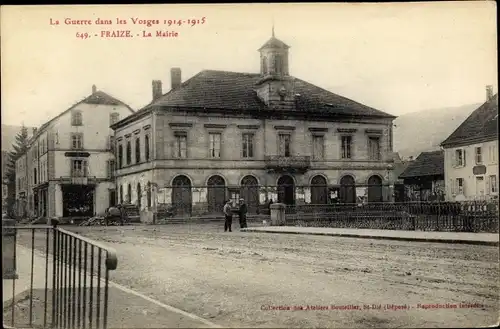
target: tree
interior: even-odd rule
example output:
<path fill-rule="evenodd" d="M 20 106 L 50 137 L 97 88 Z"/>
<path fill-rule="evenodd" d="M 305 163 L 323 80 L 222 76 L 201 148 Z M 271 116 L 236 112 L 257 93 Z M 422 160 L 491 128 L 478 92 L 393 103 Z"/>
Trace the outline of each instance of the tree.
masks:
<path fill-rule="evenodd" d="M 7 182 L 8 193 L 6 205 L 7 207 L 7 213 L 10 218 L 14 218 L 15 214 L 14 211 L 15 203 L 16 195 L 15 197 L 16 183 L 16 161 L 23 155 L 27 152 L 29 139 L 28 136 L 28 129 L 23 125 L 20 131 L 16 136 L 15 141 L 12 146 L 13 150 L 8 154 L 7 160 L 5 177 L 2 178 Z"/>

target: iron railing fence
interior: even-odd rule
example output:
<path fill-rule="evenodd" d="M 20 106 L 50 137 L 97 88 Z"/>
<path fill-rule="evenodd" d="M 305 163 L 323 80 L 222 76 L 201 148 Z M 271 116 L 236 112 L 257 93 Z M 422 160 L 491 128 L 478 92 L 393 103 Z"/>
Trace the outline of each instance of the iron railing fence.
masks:
<path fill-rule="evenodd" d="M 141 203 L 141 208 L 154 208 L 160 218 L 173 218 L 205 216 L 215 214 L 222 214 L 223 206 L 227 200 L 232 200 L 234 207 L 238 204 L 240 198 L 244 199 L 248 207 L 248 215 L 254 215 L 269 214 L 269 201 L 290 204 L 321 204 L 326 205 L 341 202 L 378 202 L 389 201 L 392 196 L 391 188 L 388 183 L 377 184 L 337 185 L 325 184 L 319 184 L 303 185 L 295 184 L 265 185 L 245 184 L 232 186 L 228 185 L 211 185 L 195 186 L 187 185 L 187 179 L 184 185 L 158 187 L 154 200 L 149 202 L 149 194 L 142 190 Z M 132 204 L 138 204 L 137 196 L 133 186 L 131 186 L 131 197 L 125 196 L 119 196 L 119 200 L 126 200 Z M 246 180 L 242 178 L 242 183 Z M 124 187 L 123 191 L 128 190 Z"/>
<path fill-rule="evenodd" d="M 4 226 L 3 230 L 15 230 L 13 256 L 18 278 L 13 280 L 4 280 L 4 290 L 8 284 L 12 290 L 10 301 L 4 301 L 4 324 L 12 327 L 75 328 L 107 328 L 109 297 L 108 291 L 110 271 L 115 270 L 117 266 L 117 258 L 115 250 L 95 241 L 58 227 L 57 223 L 52 226 L 47 225 L 25 226 Z M 23 307 L 24 302 L 27 306 Z"/>
<path fill-rule="evenodd" d="M 439 231 L 474 232 L 499 232 L 499 206 L 497 201 L 464 201 L 462 202 L 419 202 L 348 204 L 313 205 L 287 205 L 285 209 L 286 225 L 309 226 L 319 226 L 341 228 L 353 228 L 376 229 Z"/>

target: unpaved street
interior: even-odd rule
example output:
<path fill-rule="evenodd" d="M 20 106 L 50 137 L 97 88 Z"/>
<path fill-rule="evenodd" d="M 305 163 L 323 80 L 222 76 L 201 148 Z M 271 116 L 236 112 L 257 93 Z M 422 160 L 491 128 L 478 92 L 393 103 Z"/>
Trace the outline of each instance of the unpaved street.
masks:
<path fill-rule="evenodd" d="M 122 227 L 70 227 L 71 230 L 106 243 L 117 249 L 119 260 L 118 269 L 112 273 L 111 280 L 152 297 L 162 302 L 195 314 L 225 327 L 412 327 L 460 327 L 494 325 L 498 316 L 498 247 L 347 238 L 261 233 L 221 232 L 221 225 L 210 224 L 188 225 L 175 225 Z M 323 308 L 320 310 L 293 310 L 294 306 Z M 434 308 L 419 308 L 417 304 L 434 304 Z M 111 297 L 111 307 L 119 307 L 119 302 Z M 460 303 L 475 304 L 468 308 L 460 308 Z M 29 245 L 30 239 L 21 236 L 22 243 Z M 382 309 L 373 309 L 372 305 L 380 305 Z"/>

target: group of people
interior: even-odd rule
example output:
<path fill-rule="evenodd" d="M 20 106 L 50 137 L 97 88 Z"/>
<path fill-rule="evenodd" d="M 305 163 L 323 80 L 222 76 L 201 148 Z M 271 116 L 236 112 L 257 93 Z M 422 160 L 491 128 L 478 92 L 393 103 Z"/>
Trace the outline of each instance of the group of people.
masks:
<path fill-rule="evenodd" d="M 246 217 L 248 209 L 244 199 L 240 198 L 239 206 L 237 210 L 233 210 L 232 204 L 232 200 L 228 200 L 224 206 L 223 210 L 225 217 L 224 232 L 232 232 L 232 225 L 233 213 L 237 213 L 239 217 L 240 228 L 247 228 L 247 222 Z"/>

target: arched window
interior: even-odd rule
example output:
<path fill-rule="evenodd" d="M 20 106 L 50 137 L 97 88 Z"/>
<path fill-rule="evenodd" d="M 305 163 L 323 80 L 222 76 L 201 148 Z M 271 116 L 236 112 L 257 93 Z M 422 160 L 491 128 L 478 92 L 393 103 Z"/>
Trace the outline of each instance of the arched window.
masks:
<path fill-rule="evenodd" d="M 118 168 L 122 168 L 123 164 L 123 146 L 120 144 L 118 147 Z"/>
<path fill-rule="evenodd" d="M 264 56 L 262 58 L 262 72 L 264 75 L 268 73 L 268 63 L 267 58 L 268 57 Z"/>
<path fill-rule="evenodd" d="M 142 195 L 141 186 L 139 182 L 137 185 L 137 204 L 140 210 L 141 207 Z"/>
<path fill-rule="evenodd" d="M 140 152 L 141 154 L 140 147 L 140 139 L 138 136 L 135 141 L 135 161 L 136 163 L 140 163 L 141 159 L 140 158 Z"/>
<path fill-rule="evenodd" d="M 148 161 L 149 161 L 150 157 L 150 152 L 149 139 L 149 135 L 146 135 L 145 138 L 145 160 Z"/>
<path fill-rule="evenodd" d="M 132 185 L 128 184 L 127 191 L 127 203 L 130 204 L 131 202 L 131 197 L 132 191 L 131 186 Z"/>
<path fill-rule="evenodd" d="M 131 155 L 132 157 L 131 152 L 132 154 L 131 147 L 131 142 L 129 141 L 127 141 L 126 152 L 126 164 L 129 165 L 131 164 Z"/>

